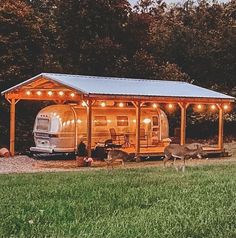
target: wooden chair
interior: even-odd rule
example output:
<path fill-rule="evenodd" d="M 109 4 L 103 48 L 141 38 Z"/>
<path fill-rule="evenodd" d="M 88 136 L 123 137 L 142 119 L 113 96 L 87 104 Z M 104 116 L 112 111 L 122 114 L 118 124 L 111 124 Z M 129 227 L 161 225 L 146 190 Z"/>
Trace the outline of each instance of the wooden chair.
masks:
<path fill-rule="evenodd" d="M 144 128 L 140 128 L 140 141 L 146 141 L 146 147 L 148 147 L 148 135 L 146 133 Z"/>
<path fill-rule="evenodd" d="M 110 132 L 111 138 L 113 142 L 118 142 L 116 143 L 121 144 L 121 141 L 124 140 L 124 135 L 122 134 L 117 134 L 115 129 L 113 128 L 108 129 L 110 130 Z"/>

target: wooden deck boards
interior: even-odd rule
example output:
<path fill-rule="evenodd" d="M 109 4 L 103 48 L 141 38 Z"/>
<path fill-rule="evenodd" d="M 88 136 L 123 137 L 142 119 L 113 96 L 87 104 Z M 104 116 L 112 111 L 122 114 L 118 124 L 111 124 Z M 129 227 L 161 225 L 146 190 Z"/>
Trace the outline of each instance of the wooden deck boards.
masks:
<path fill-rule="evenodd" d="M 140 150 L 140 155 L 160 156 L 163 156 L 164 154 L 164 148 L 166 147 L 162 147 L 158 146 L 160 147 L 141 147 Z M 207 146 L 202 149 L 207 153 L 220 153 L 224 151 L 217 146 Z M 135 148 L 133 147 L 128 147 L 130 148 L 125 148 L 121 150 L 127 151 L 125 152 L 132 154 L 130 153 L 135 153 Z"/>

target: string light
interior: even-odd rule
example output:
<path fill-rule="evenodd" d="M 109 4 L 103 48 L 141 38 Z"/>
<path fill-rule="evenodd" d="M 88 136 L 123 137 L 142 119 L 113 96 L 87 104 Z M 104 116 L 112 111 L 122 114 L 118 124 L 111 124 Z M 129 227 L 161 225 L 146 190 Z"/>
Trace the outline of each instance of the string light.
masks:
<path fill-rule="evenodd" d="M 171 109 L 173 109 L 174 105 L 173 107 L 173 104 L 168 104 L 168 108 Z"/>
<path fill-rule="evenodd" d="M 40 95 L 41 97 L 42 93 L 41 91 L 37 91 L 36 93 L 39 97 Z"/>
<path fill-rule="evenodd" d="M 75 93 L 72 92 L 70 95 L 71 97 L 75 97 Z"/>
<path fill-rule="evenodd" d="M 122 102 L 120 102 L 119 105 L 119 107 L 124 107 L 124 103 Z"/>
<path fill-rule="evenodd" d="M 105 102 L 101 102 L 101 107 L 105 107 L 106 105 L 106 103 Z"/>
<path fill-rule="evenodd" d="M 216 110 L 216 106 L 215 105 L 211 105 L 210 109 L 211 107 L 211 110 Z"/>
<path fill-rule="evenodd" d="M 202 105 L 200 104 L 198 104 L 197 107 L 198 110 L 201 110 L 202 109 Z"/>
<path fill-rule="evenodd" d="M 47 95 L 48 94 L 50 96 L 54 95 L 53 94 L 53 92 L 52 91 L 48 91 Z"/>
<path fill-rule="evenodd" d="M 224 103 L 223 108 L 225 111 L 229 110 L 230 106 L 229 108 L 229 105 L 225 104 Z"/>
<path fill-rule="evenodd" d="M 31 95 L 31 93 L 28 89 L 28 91 L 26 91 L 26 95 L 29 96 Z"/>
<path fill-rule="evenodd" d="M 77 119 L 77 123 L 81 124 L 83 122 L 79 119 Z"/>
<path fill-rule="evenodd" d="M 58 95 L 59 93 L 59 96 L 63 96 L 64 94 L 64 92 L 63 91 L 59 91 Z"/>
<path fill-rule="evenodd" d="M 152 105 L 153 108 L 157 108 L 157 104 L 155 103 L 153 104 Z"/>

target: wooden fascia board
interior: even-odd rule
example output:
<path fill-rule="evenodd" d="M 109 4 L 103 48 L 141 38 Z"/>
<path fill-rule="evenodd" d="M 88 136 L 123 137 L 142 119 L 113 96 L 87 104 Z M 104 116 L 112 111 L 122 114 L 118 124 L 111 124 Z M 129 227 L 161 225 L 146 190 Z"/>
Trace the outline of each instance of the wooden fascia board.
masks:
<path fill-rule="evenodd" d="M 28 96 L 23 93 L 15 94 L 17 93 L 7 93 L 9 94 L 5 94 L 5 98 L 9 100 L 13 99 L 22 100 L 43 101 L 52 101 L 59 100 L 74 101 L 78 101 L 83 99 L 83 95 L 78 94 L 73 97 L 73 98 L 69 95 L 65 95 L 62 97 L 58 95 L 50 96 L 32 96 Z"/>
<path fill-rule="evenodd" d="M 56 84 L 57 85 L 61 85 L 62 87 L 62 88 L 71 90 L 72 91 L 76 92 L 80 94 L 87 94 L 83 90 L 77 89 L 69 85 L 66 85 L 60 81 L 46 76 L 42 74 L 43 75 L 38 75 L 30 79 L 12 87 L 2 92 L 1 94 L 6 96 L 7 95 L 14 94 L 16 95 L 21 93 L 16 93 L 22 90 L 32 90 L 36 89 L 41 90 L 41 88 L 36 88 L 35 89 L 34 85 L 31 87 L 27 87 L 27 85 L 29 85 L 35 82 L 37 82 L 37 80 L 41 80 L 44 79 L 49 81 L 47 82 L 51 82 Z M 39 82 L 39 86 L 41 83 L 42 82 Z M 17 98 L 20 99 L 24 99 L 22 98 Z M 47 81 L 43 82 L 44 83 Z M 36 86 L 37 87 L 37 83 Z"/>
<path fill-rule="evenodd" d="M 92 99 L 101 100 L 106 100 L 125 101 L 141 101 L 150 102 L 169 103 L 179 103 L 179 102 L 195 104 L 200 103 L 208 104 L 219 103 L 231 103 L 235 102 L 235 99 L 212 98 L 201 98 L 181 97 L 175 97 L 149 96 L 138 96 L 118 95 L 107 95 L 95 94 L 91 94 L 88 96 L 84 96 L 84 98 L 88 97 Z"/>

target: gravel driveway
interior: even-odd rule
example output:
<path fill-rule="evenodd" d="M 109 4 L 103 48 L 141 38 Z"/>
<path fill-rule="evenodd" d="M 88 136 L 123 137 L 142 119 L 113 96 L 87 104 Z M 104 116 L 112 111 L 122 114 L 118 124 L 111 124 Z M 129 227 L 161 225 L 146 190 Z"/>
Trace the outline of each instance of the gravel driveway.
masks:
<path fill-rule="evenodd" d="M 21 155 L 22 156 L 17 156 L 10 158 L 0 158 L 0 174 L 21 173 L 49 172 L 64 171 L 84 171 L 102 169 L 105 165 L 105 163 L 99 162 L 95 162 L 92 167 L 77 167 L 77 162 L 74 160 L 61 160 L 57 161 L 53 160 L 53 161 L 36 160 L 27 156 Z M 232 162 L 236 162 L 236 142 L 232 143 L 225 144 L 226 150 L 233 156 L 229 157 L 221 158 L 217 158 L 206 160 L 191 160 L 187 161 L 187 166 L 195 166 L 204 164 L 227 163 Z M 163 166 L 163 161 L 144 161 L 146 162 L 136 163 L 134 162 L 126 164 L 125 168 L 149 167 Z"/>

